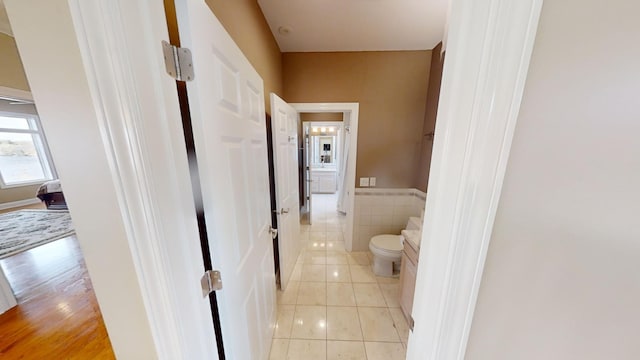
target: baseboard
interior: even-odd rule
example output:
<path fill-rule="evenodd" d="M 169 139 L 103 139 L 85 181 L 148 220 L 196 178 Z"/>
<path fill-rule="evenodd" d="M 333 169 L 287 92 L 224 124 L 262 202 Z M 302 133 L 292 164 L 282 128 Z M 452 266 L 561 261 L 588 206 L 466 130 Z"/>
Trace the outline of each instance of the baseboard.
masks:
<path fill-rule="evenodd" d="M 4 210 L 14 208 L 26 206 L 40 203 L 41 202 L 38 198 L 34 198 L 32 199 L 28 199 L 10 202 L 0 204 L 0 210 Z"/>

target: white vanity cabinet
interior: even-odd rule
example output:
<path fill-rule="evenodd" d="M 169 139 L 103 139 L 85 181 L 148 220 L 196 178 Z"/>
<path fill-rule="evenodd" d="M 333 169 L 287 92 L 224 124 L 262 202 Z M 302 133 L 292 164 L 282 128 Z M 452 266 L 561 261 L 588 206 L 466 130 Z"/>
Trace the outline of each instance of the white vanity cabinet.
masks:
<path fill-rule="evenodd" d="M 418 247 L 410 241 L 405 240 L 402 255 L 400 277 L 400 306 L 408 322 L 410 322 L 412 308 L 417 274 L 418 256 Z"/>
<path fill-rule="evenodd" d="M 311 193 L 335 193 L 337 190 L 337 174 L 335 169 L 320 168 L 322 169 L 312 169 L 311 174 Z"/>

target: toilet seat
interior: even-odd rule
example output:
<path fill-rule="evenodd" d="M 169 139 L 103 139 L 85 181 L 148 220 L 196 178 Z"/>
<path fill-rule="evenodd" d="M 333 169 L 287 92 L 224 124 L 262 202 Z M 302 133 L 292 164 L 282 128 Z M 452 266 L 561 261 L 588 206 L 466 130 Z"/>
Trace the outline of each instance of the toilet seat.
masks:
<path fill-rule="evenodd" d="M 370 244 L 377 249 L 385 252 L 394 253 L 400 253 L 403 249 L 403 243 L 402 245 L 403 235 L 392 235 L 384 234 L 382 235 L 378 235 L 371 238 Z"/>
<path fill-rule="evenodd" d="M 421 223 L 421 219 L 416 217 L 410 217 L 404 230 L 402 230 L 401 235 L 388 234 L 384 234 L 373 236 L 369 242 L 369 249 L 373 255 L 372 268 L 375 275 L 385 277 L 392 277 L 400 271 L 400 264 L 402 260 L 405 239 L 420 238 Z"/>

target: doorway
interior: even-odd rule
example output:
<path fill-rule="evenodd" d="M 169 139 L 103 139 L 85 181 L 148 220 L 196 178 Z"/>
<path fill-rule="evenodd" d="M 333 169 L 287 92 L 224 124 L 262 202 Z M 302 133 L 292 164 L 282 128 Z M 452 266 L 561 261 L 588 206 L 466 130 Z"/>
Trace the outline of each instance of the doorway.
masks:
<path fill-rule="evenodd" d="M 0 348 L 5 356 L 15 358 L 28 356 L 43 357 L 59 357 L 114 358 L 113 351 L 87 269 L 82 251 L 78 243 L 42 125 L 31 94 L 27 91 L 4 87 L 0 87 L 0 227 L 2 231 L 0 253 L 0 333 L 20 333 L 20 336 L 11 336 L 0 338 Z M 34 342 L 38 344 L 37 355 L 33 347 Z M 63 341 L 72 338 L 76 341 Z"/>
<path fill-rule="evenodd" d="M 318 231 L 323 228 L 326 232 L 322 240 L 330 244 L 336 241 L 344 242 L 344 232 L 346 221 L 346 212 L 341 211 L 340 202 L 341 194 L 344 190 L 344 183 L 340 181 L 344 176 L 341 165 L 347 161 L 343 149 L 344 129 L 342 121 L 303 121 L 305 164 L 305 173 L 306 179 L 305 184 L 306 210 L 304 220 L 301 219 L 301 224 Z M 317 114 L 301 113 L 299 118 L 304 119 Z M 314 231 L 309 235 L 322 236 L 321 232 Z M 311 238 L 307 239 L 313 242 L 318 239 Z M 344 114 L 336 113 L 341 119 Z"/>
<path fill-rule="evenodd" d="M 301 223 L 308 225 L 313 225 L 314 194 L 323 199 L 319 201 L 343 216 L 343 224 L 340 228 L 343 236 L 346 250 L 351 252 L 353 239 L 354 213 L 355 172 L 357 152 L 357 140 L 359 107 L 358 103 L 292 103 L 291 105 L 298 113 L 299 127 L 300 131 L 299 144 L 303 150 L 301 156 L 303 165 L 300 169 L 300 179 L 303 191 L 301 205 Z M 334 220 L 338 222 L 339 216 Z M 326 194 L 330 196 L 320 196 Z"/>
<path fill-rule="evenodd" d="M 173 157 L 166 150 L 183 147 L 183 144 L 176 144 L 170 135 L 181 131 L 157 119 L 166 119 L 166 112 L 174 116 L 178 111 L 160 101 L 169 95 L 176 95 L 167 91 L 167 93 L 157 91 L 161 87 L 158 84 L 165 85 L 153 50 L 156 50 L 158 41 L 138 41 L 141 37 L 149 37 L 150 29 L 158 22 L 148 21 L 148 18 L 159 18 L 157 6 L 155 8 L 151 4 L 148 8 L 132 2 L 118 2 L 118 6 L 99 8 L 102 2 L 72 2 L 74 14 L 78 14 L 81 6 L 83 11 L 82 23 L 79 19 L 76 23 L 88 27 L 89 34 L 82 32 L 82 41 L 79 42 L 84 54 L 93 55 L 90 62 L 96 68 L 90 71 L 91 81 L 89 81 L 93 94 L 98 94 L 92 99 L 85 83 L 77 77 L 86 75 L 76 69 L 83 69 L 82 63 L 79 63 L 77 45 L 68 51 L 71 46 L 64 40 L 72 37 L 74 45 L 78 41 L 71 30 L 74 27 L 45 26 L 52 22 L 50 14 L 57 13 L 56 24 L 70 17 L 66 11 L 56 11 L 52 4 L 55 2 L 42 2 L 40 7 L 24 1 L 12 2 L 16 8 L 20 2 L 24 7 L 30 7 L 35 16 L 28 17 L 23 16 L 15 21 L 12 17 L 12 23 L 22 23 L 26 49 L 35 36 L 51 44 L 50 50 L 35 56 L 29 61 L 34 73 L 34 79 L 39 79 L 39 86 L 34 87 L 34 91 L 39 91 L 45 101 L 44 109 L 61 121 L 61 124 L 74 125 L 73 119 L 82 119 L 77 129 L 87 129 L 83 137 L 77 140 L 87 145 L 84 152 L 94 155 L 99 146 L 91 146 L 100 143 L 99 130 L 115 129 L 108 140 L 116 139 L 108 143 L 106 149 L 124 150 L 120 152 L 115 151 L 113 153 L 121 156 L 110 156 L 106 160 L 116 159 L 108 164 L 113 166 L 107 167 L 104 154 L 97 154 L 102 156 L 83 156 L 79 160 L 90 157 L 92 161 L 76 161 L 72 167 L 69 154 L 61 155 L 66 161 L 61 162 L 70 174 L 74 173 L 74 167 L 85 169 L 86 176 L 101 183 L 92 187 L 104 185 L 111 197 L 101 196 L 85 201 L 83 205 L 82 196 L 88 193 L 83 191 L 81 181 L 76 181 L 71 187 L 75 189 L 80 211 L 78 221 L 87 234 L 95 233 L 95 245 L 90 253 L 89 265 L 93 264 L 97 287 L 107 288 L 107 272 L 119 290 L 113 294 L 125 293 L 129 307 L 118 306 L 116 297 L 106 297 L 100 306 L 106 309 L 118 309 L 118 317 L 111 317 L 110 327 L 120 340 L 126 339 L 130 341 L 120 341 L 119 346 L 115 345 L 125 354 L 143 354 L 150 348 L 149 326 L 141 326 L 145 319 L 139 320 L 145 314 L 149 314 L 149 318 L 155 321 L 152 327 L 157 331 L 157 339 L 170 339 L 171 341 L 157 341 L 164 354 L 180 354 L 177 349 L 184 350 L 183 356 L 188 358 L 189 354 L 212 353 L 211 349 L 206 340 L 211 338 L 209 329 L 210 319 L 207 319 L 208 305 L 191 299 L 195 296 L 183 296 L 183 294 L 192 294 L 197 292 L 188 280 L 198 277 L 201 269 L 192 261 L 180 261 L 182 259 L 196 258 L 198 249 L 194 249 L 184 242 L 179 242 L 180 246 L 172 246 L 178 242 L 163 242 L 164 238 L 182 239 L 194 235 L 193 226 L 182 226 L 183 231 L 171 231 L 173 223 L 183 224 L 189 222 L 182 219 L 194 218 L 194 216 L 145 216 L 145 213 L 136 209 L 156 208 L 162 210 L 168 207 L 183 215 L 185 201 L 179 201 L 187 196 L 172 196 L 176 194 L 185 195 L 177 190 L 170 190 L 187 188 L 189 185 L 184 176 L 180 175 L 186 172 L 186 162 Z M 496 198 L 499 197 L 503 168 L 500 166 L 487 165 L 478 161 L 491 156 L 484 156 L 482 151 L 466 151 L 465 154 L 478 154 L 470 162 L 464 163 L 466 167 L 458 166 L 465 158 L 454 150 L 461 148 L 465 140 L 470 138 L 464 130 L 469 128 L 460 124 L 459 128 L 452 125 L 457 125 L 462 119 L 472 118 L 466 114 L 451 113 L 453 110 L 475 109 L 473 106 L 463 106 L 459 103 L 445 102 L 451 111 L 441 111 L 450 116 L 450 126 L 442 128 L 442 132 L 449 135 L 446 130 L 454 127 L 455 133 L 450 137 L 454 139 L 436 147 L 434 153 L 437 161 L 433 162 L 440 166 L 447 163 L 447 169 L 497 169 L 490 174 L 492 186 L 485 187 L 491 190 L 491 205 Z M 478 30 L 478 24 L 486 24 L 479 20 L 485 13 L 473 11 L 471 2 L 457 7 L 452 16 L 452 28 L 464 27 L 469 30 L 469 34 L 478 34 L 477 36 L 468 36 L 467 42 L 455 38 L 449 43 L 455 49 L 459 50 L 458 57 L 469 62 L 481 56 L 465 56 L 465 55 L 476 55 L 476 52 L 483 49 L 496 49 L 481 58 L 490 60 L 487 66 L 478 66 L 472 69 L 493 69 L 492 65 L 494 61 L 502 61 L 508 64 L 501 63 L 498 69 L 510 69 L 509 66 L 514 60 L 529 59 L 526 56 L 501 56 L 502 50 L 511 48 L 496 46 L 496 40 L 492 36 L 491 41 L 482 41 L 487 32 L 483 27 Z M 434 292 L 432 287 L 423 286 L 424 293 L 434 294 L 431 297 L 437 297 L 434 306 L 424 306 L 431 313 L 419 313 L 416 324 L 415 344 L 421 341 L 431 347 L 431 343 L 424 339 L 430 339 L 427 327 L 436 321 L 428 321 L 446 312 L 446 321 L 440 321 L 438 324 L 449 324 L 449 320 L 461 313 L 457 309 L 463 309 L 472 313 L 474 296 L 468 297 L 469 301 L 460 301 L 460 304 L 452 302 L 452 295 L 460 293 L 460 290 L 469 289 L 470 291 L 478 287 L 463 285 L 468 283 L 456 282 L 459 285 L 436 288 Z M 457 202 L 449 201 L 455 195 L 461 193 L 460 189 L 470 189 L 468 182 L 460 186 L 453 180 L 464 178 L 453 172 L 445 172 L 438 178 L 439 184 L 450 184 L 445 190 L 433 187 L 436 196 L 430 214 L 438 214 L 439 217 L 433 219 L 430 226 L 440 225 L 442 227 L 451 223 L 449 220 L 455 211 L 447 211 L 451 208 L 464 208 L 465 205 L 473 201 L 476 209 L 484 206 L 478 205 L 477 197 L 470 196 Z M 431 229 L 434 239 L 441 239 L 424 251 L 434 260 L 428 272 L 426 268 L 421 268 L 422 278 L 437 281 L 424 281 L 425 284 L 439 284 L 437 276 L 449 268 L 448 259 L 461 259 L 452 255 L 448 256 L 438 249 L 451 249 L 441 243 L 453 237 L 437 229 Z M 467 72 L 461 71 L 459 67 L 465 65 L 465 61 L 453 62 L 454 65 L 462 64 L 449 70 L 452 75 L 460 72 L 460 76 L 448 76 L 456 81 L 455 84 L 466 82 L 448 92 L 462 92 L 458 89 L 469 89 L 469 88 L 488 89 L 483 94 L 491 90 L 491 96 L 495 96 L 494 86 L 497 81 L 499 88 L 509 87 L 512 83 L 520 86 L 522 81 L 503 81 L 497 76 L 466 76 Z M 148 139 L 159 139 L 155 142 L 138 142 L 137 132 L 130 131 L 131 138 L 122 139 L 114 116 L 103 116 L 115 109 L 138 118 L 155 120 L 139 130 L 144 133 L 152 131 L 155 136 Z M 494 16 L 496 12 L 486 12 L 486 16 L 494 16 L 497 20 L 487 22 L 493 26 L 494 23 L 506 19 L 510 21 L 499 22 L 498 31 L 489 33 L 514 33 L 514 29 L 527 26 L 527 19 L 534 22 L 537 21 L 537 18 L 522 18 L 522 16 L 508 16 L 527 5 L 524 1 L 520 7 L 514 6 L 512 11 L 497 12 L 501 16 Z M 165 164 L 172 164 L 172 171 L 157 174 L 165 176 L 154 176 L 157 172 L 156 167 L 149 167 L 146 162 L 144 168 L 150 171 L 147 173 L 135 172 L 135 167 L 129 167 L 126 160 L 145 158 L 139 157 L 140 154 L 154 154 L 154 158 L 161 158 Z M 126 213 L 113 204 L 115 199 L 123 199 L 124 195 L 139 190 L 136 194 L 146 194 L 150 192 L 164 195 L 150 202 L 145 196 L 141 201 L 135 196 L 128 197 L 132 203 L 126 205 Z M 155 91 L 149 91 L 145 97 L 136 98 L 139 89 L 130 83 L 157 85 Z M 459 339 L 457 336 L 447 336 L 451 332 L 446 329 L 438 332 L 438 339 L 452 339 L 450 343 L 458 346 L 455 349 L 464 348 L 459 346 L 467 341 L 455 341 Z M 119 266 L 116 269 L 105 267 L 103 258 L 122 254 Z M 46 84 L 55 84 L 59 94 L 68 92 L 74 96 L 61 97 L 50 95 L 46 97 Z M 139 271 L 138 273 L 149 277 L 144 287 L 135 282 L 134 264 Z M 483 264 L 482 257 L 471 255 L 464 257 L 471 260 L 458 262 L 466 264 Z M 41 33 L 35 31 L 29 32 L 25 24 L 39 23 L 46 30 Z M 409 358 L 418 358 L 422 354 L 428 354 L 430 349 L 419 348 L 414 344 L 414 355 Z M 46 66 L 61 70 L 47 73 L 40 71 L 46 64 L 40 65 L 42 56 L 48 59 Z M 489 78 L 490 84 L 479 84 L 483 86 L 469 86 L 468 79 L 479 79 L 484 81 Z M 132 180 L 132 181 L 122 181 L 116 187 L 104 180 L 110 174 L 118 180 Z M 472 122 L 471 129 L 496 129 L 495 133 L 504 128 L 500 127 L 477 126 L 477 121 Z M 90 205 L 97 209 L 90 215 L 94 216 L 103 214 L 100 222 L 92 222 L 87 214 L 90 214 Z M 116 80 L 101 79 L 97 82 L 95 74 L 111 74 L 112 71 Z M 142 229 L 162 229 L 159 236 L 150 237 Z M 490 236 L 491 231 L 484 228 L 481 236 L 465 236 L 472 240 Z M 471 223 L 468 219 L 486 219 L 480 216 L 466 216 L 455 223 Z M 446 273 L 452 273 L 455 278 L 459 278 L 461 264 L 453 266 L 453 270 Z M 492 105 L 495 110 L 496 102 L 484 101 L 484 97 L 478 97 L 477 103 Z M 131 29 L 129 19 L 135 19 L 136 29 L 144 29 L 145 31 L 126 31 Z M 120 231 L 124 227 L 119 218 L 125 218 L 131 221 L 127 225 L 128 232 Z M 101 120 L 99 123 L 106 125 L 99 128 L 93 125 L 97 113 Z M 483 242 L 474 253 L 482 253 L 489 241 Z M 173 180 L 180 186 L 171 187 L 164 182 L 165 179 Z M 489 139 L 483 132 L 471 139 Z M 509 101 L 513 100 L 513 91 L 502 91 L 500 94 L 509 94 Z M 480 110 L 483 120 L 493 112 Z M 459 230 L 458 227 L 447 226 L 457 232 L 453 234 L 469 234 Z M 463 251 L 468 249 L 465 242 L 455 248 Z M 53 106 L 52 99 L 61 107 L 64 107 L 64 113 Z M 450 32 L 458 37 L 466 37 L 462 31 Z M 122 239 L 131 239 L 131 246 L 124 246 Z M 466 176 L 464 179 L 486 179 L 480 176 Z M 465 11 L 468 17 L 461 19 L 457 13 Z M 144 252 L 138 251 L 146 245 L 152 250 Z M 60 134 L 58 143 L 61 150 L 64 145 Z M 128 96 L 116 96 L 119 89 Z M 510 136 L 506 136 L 507 155 Z M 167 252 L 184 256 L 165 256 Z M 191 329 L 204 324 L 198 332 Z M 521 38 L 513 36 L 509 38 L 519 42 Z M 157 73 L 156 75 L 149 75 L 148 68 Z M 445 309 L 439 305 L 450 303 L 451 305 Z M 434 299 L 425 296 L 424 303 Z M 147 177 L 153 177 L 153 182 L 146 182 Z M 518 68 L 526 73 L 526 65 Z M 141 306 L 143 298 L 149 301 L 144 303 L 147 306 Z M 506 155 L 501 153 L 499 159 L 506 159 Z M 527 32 L 528 36 L 535 35 L 535 31 Z M 134 101 L 125 101 L 122 98 L 132 98 Z M 168 189 L 166 192 L 149 190 Z M 517 115 L 517 109 L 508 113 Z M 144 111 L 143 116 L 138 113 L 142 108 Z M 113 62 L 118 66 L 107 67 Z M 115 41 L 115 39 L 127 39 L 127 41 Z M 479 44 L 483 46 L 469 46 L 469 44 Z M 127 236 L 129 233 L 141 236 Z M 135 66 L 136 72 L 129 71 Z M 495 138 L 505 139 L 504 135 Z M 473 278 L 478 280 L 482 277 L 476 276 Z M 128 54 L 137 54 L 128 58 Z M 488 207 L 495 212 L 495 207 Z M 92 108 L 85 112 L 80 110 Z M 522 11 L 523 14 L 528 15 L 528 12 Z M 158 204 L 167 206 L 151 206 Z M 483 150 L 478 143 L 478 149 Z M 109 246 L 99 246 L 107 243 Z M 97 202 L 102 206 L 96 207 Z M 128 14 L 128 16 L 120 16 L 122 14 Z M 483 205 L 490 201 L 483 201 Z M 132 342 L 135 346 L 128 346 Z M 512 127 L 503 127 L 510 130 Z M 96 176 L 106 174 L 104 177 Z M 87 44 L 91 44 L 91 50 Z M 135 73 L 135 77 L 129 75 Z M 163 326 L 163 325 L 175 325 L 175 326 Z M 146 227 L 137 225 L 144 224 Z M 145 205 L 137 207 L 138 204 Z M 91 169 L 90 173 L 86 169 Z"/>
<path fill-rule="evenodd" d="M 345 207 L 342 201 L 344 199 L 345 185 L 344 181 L 345 177 L 348 149 L 345 149 L 345 128 L 342 121 L 343 113 L 330 113 L 326 114 L 337 119 L 333 121 L 317 121 L 309 119 L 322 114 L 306 113 L 299 113 L 302 122 L 303 160 L 303 197 L 304 201 L 301 205 L 301 225 L 312 225 L 315 219 L 319 219 L 316 204 L 314 200 L 319 199 L 324 199 L 330 209 L 342 215 L 346 215 Z"/>

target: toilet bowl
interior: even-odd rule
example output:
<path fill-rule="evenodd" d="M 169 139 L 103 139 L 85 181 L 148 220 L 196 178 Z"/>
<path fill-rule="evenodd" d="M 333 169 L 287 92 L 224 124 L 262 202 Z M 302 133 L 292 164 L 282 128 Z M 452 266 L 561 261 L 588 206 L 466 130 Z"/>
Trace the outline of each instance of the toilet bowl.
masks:
<path fill-rule="evenodd" d="M 394 263 L 398 269 L 402 255 L 404 237 L 402 235 L 384 234 L 372 236 L 368 247 L 373 254 L 373 271 L 376 276 L 392 277 L 394 273 Z M 419 218 L 411 217 L 407 223 L 406 230 L 419 230 L 420 226 Z"/>
<path fill-rule="evenodd" d="M 373 255 L 373 273 L 378 276 L 389 277 L 393 276 L 394 263 L 399 264 L 402 256 L 403 244 L 403 235 L 395 235 L 383 234 L 372 237 L 369 244 L 369 248 Z"/>

